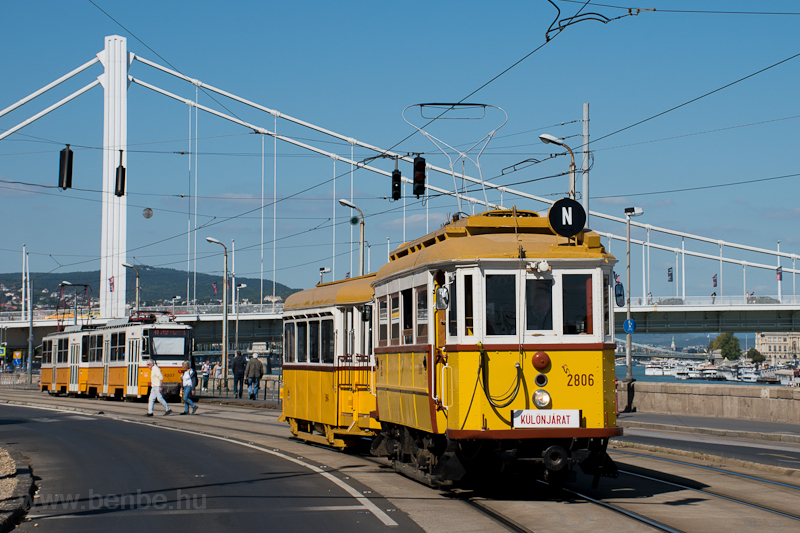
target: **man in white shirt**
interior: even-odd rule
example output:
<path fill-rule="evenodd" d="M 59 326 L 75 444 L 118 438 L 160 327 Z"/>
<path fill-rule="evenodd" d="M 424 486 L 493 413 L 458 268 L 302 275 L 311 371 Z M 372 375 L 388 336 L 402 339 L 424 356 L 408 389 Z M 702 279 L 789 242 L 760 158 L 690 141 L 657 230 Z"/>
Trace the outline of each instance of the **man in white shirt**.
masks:
<path fill-rule="evenodd" d="M 163 375 L 157 364 L 151 359 L 147 361 L 147 365 L 150 370 L 150 381 L 151 391 L 149 396 L 148 411 L 146 416 L 153 416 L 153 412 L 154 404 L 156 400 L 165 408 L 164 416 L 171 415 L 171 409 L 163 397 L 161 390 L 163 381 Z"/>

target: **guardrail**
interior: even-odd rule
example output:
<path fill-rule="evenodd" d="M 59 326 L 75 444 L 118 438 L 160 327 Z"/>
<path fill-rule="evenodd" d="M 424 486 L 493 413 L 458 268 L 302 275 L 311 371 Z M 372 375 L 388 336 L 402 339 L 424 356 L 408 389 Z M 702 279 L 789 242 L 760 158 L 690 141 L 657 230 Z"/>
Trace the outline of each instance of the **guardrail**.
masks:
<path fill-rule="evenodd" d="M 223 314 L 223 307 L 220 303 L 212 305 L 191 305 L 177 306 L 168 305 L 140 307 L 140 312 L 174 313 L 176 317 L 187 315 Z M 57 314 L 56 309 L 34 309 L 33 320 L 61 320 L 68 325 L 74 321 L 74 310 L 61 310 Z M 242 315 L 255 314 L 273 314 L 280 315 L 283 310 L 283 303 L 277 304 L 239 304 L 238 312 Z M 0 313 L 0 322 L 9 321 L 25 321 L 31 319 L 28 310 L 23 317 L 22 311 L 6 311 Z M 90 318 L 101 318 L 96 308 L 90 311 L 78 308 L 78 321 L 84 321 Z M 230 320 L 236 319 L 236 306 L 229 305 L 228 311 Z M 130 313 L 131 307 L 126 307 L 126 313 Z"/>
<path fill-rule="evenodd" d="M 0 387 L 16 389 L 39 389 L 40 374 L 32 374 L 32 383 L 29 384 L 27 380 L 27 373 L 14 373 L 12 374 L 0 374 Z"/>
<path fill-rule="evenodd" d="M 194 393 L 200 396 L 205 397 L 234 398 L 234 378 L 230 376 L 227 380 L 223 378 L 216 378 L 199 376 L 198 386 Z M 259 381 L 259 388 L 258 399 L 266 401 L 275 401 L 280 402 L 280 390 L 282 383 L 282 375 L 265 375 Z M 242 395 L 242 400 L 247 396 L 249 400 L 247 380 L 245 377 L 244 384 L 245 391 Z"/>

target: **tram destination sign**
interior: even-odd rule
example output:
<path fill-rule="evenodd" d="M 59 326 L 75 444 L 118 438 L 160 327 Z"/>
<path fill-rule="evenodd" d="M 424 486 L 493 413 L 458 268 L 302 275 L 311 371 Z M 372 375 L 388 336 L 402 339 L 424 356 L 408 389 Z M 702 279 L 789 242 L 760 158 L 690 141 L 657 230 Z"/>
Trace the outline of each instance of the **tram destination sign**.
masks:
<path fill-rule="evenodd" d="M 581 419 L 580 410 L 549 409 L 545 410 L 512 410 L 513 428 L 579 428 Z"/>
<path fill-rule="evenodd" d="M 557 234 L 566 237 L 571 237 L 579 233 L 584 229 L 586 222 L 586 213 L 581 204 L 573 199 L 568 198 L 564 198 L 555 202 L 551 207 L 548 213 L 548 221 L 551 229 Z"/>

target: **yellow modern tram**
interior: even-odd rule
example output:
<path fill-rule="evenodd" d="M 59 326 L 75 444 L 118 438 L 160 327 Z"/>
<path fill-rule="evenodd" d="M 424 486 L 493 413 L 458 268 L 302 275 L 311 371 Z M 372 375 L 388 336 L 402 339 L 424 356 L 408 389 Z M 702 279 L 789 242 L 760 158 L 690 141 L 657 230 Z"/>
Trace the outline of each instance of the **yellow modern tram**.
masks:
<path fill-rule="evenodd" d="M 119 398 L 140 398 L 149 394 L 150 369 L 146 366 L 148 360 L 153 359 L 158 362 L 164 376 L 163 389 L 165 396 L 177 397 L 180 391 L 181 377 L 179 372 L 185 360 L 191 360 L 192 340 L 191 327 L 173 322 L 171 315 L 159 315 L 142 313 L 121 319 L 112 319 L 106 326 L 95 327 L 83 325 L 69 326 L 63 331 L 50 334 L 42 340 L 41 390 L 54 394 L 81 395 Z"/>
<path fill-rule="evenodd" d="M 615 417 L 612 267 L 617 261 L 602 247 L 599 235 L 585 229 L 569 239 L 557 235 L 546 218 L 517 209 L 490 211 L 452 221 L 436 231 L 397 248 L 377 274 L 320 285 L 288 297 L 284 309 L 284 417 L 297 437 L 342 448 L 358 444 L 363 437 L 372 438 L 371 453 L 392 458 L 395 470 L 434 486 L 450 486 L 466 479 L 532 467 L 556 483 L 570 478 L 575 465 L 597 481 L 601 475 L 616 476 L 617 470 L 606 451 L 609 438 L 622 434 Z"/>

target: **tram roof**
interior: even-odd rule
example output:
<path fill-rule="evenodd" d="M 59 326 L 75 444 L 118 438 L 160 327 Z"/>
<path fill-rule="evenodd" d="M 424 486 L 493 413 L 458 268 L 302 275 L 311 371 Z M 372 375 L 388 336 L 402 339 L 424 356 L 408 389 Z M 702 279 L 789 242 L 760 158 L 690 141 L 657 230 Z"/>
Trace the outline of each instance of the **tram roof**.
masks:
<path fill-rule="evenodd" d="M 285 301 L 283 310 L 300 309 L 332 305 L 355 304 L 368 302 L 372 299 L 373 291 L 371 285 L 377 275 L 373 273 L 362 276 L 321 284 L 309 289 L 290 295 Z"/>
<path fill-rule="evenodd" d="M 600 235 L 586 229 L 569 240 L 554 233 L 546 217 L 541 217 L 534 211 L 516 211 L 516 217 L 512 210 L 493 210 L 449 222 L 441 228 L 418 239 L 402 244 L 390 254 L 390 261 L 378 271 L 378 280 L 427 264 L 476 259 L 516 259 L 520 257 L 520 245 L 524 260 L 547 259 L 603 259 L 616 262 L 601 244 Z"/>

